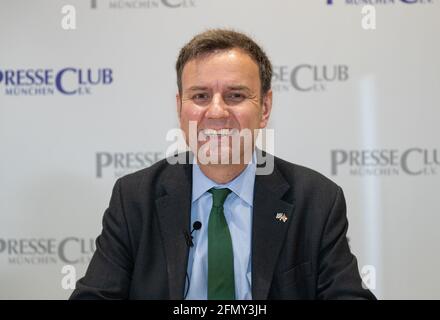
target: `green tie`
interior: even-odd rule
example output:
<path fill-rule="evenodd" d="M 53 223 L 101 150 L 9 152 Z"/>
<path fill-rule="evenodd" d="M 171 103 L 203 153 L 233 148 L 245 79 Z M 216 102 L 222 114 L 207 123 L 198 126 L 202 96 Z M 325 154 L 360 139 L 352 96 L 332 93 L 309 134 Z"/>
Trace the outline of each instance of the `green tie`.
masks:
<path fill-rule="evenodd" d="M 215 189 L 213 188 L 209 190 L 213 197 L 213 205 L 210 214 L 208 226 L 208 300 L 235 300 L 234 264 L 233 259 L 233 250 L 231 238 L 228 226 L 224 214 L 223 204 L 231 190 L 226 188 L 222 189 Z"/>

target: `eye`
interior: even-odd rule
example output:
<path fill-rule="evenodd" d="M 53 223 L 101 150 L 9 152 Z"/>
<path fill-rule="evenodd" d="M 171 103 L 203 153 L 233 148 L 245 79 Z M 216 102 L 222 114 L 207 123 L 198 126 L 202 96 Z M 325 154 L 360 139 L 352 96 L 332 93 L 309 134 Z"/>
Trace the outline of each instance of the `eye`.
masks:
<path fill-rule="evenodd" d="M 246 97 L 244 94 L 237 92 L 231 92 L 226 95 L 225 100 L 228 103 L 238 103 L 243 101 Z"/>
<path fill-rule="evenodd" d="M 209 100 L 210 98 L 208 93 L 197 93 L 192 96 L 192 99 L 197 102 L 205 102 Z"/>

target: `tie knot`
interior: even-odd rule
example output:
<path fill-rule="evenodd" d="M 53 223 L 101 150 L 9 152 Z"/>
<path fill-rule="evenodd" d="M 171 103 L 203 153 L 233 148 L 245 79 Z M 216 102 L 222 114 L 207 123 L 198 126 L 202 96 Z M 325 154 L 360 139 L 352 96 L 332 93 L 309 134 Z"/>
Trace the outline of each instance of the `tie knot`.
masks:
<path fill-rule="evenodd" d="M 212 188 L 207 192 L 210 192 L 213 196 L 213 206 L 216 207 L 223 207 L 223 205 L 227 197 L 231 191 L 231 190 L 227 188 L 223 188 L 219 189 Z"/>

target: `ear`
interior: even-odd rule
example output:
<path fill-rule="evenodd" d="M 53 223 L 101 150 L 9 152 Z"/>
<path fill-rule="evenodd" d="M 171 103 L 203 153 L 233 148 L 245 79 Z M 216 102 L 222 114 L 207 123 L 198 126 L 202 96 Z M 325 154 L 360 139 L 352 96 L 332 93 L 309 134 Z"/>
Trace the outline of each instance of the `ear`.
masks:
<path fill-rule="evenodd" d="M 267 92 L 263 97 L 263 98 L 260 123 L 260 128 L 264 128 L 267 126 L 272 108 L 272 103 L 273 93 L 271 89 L 267 91 Z"/>
<path fill-rule="evenodd" d="M 180 93 L 176 93 L 176 109 L 178 117 L 179 121 L 180 120 L 181 112 L 182 103 L 181 102 L 181 98 L 179 94 Z"/>

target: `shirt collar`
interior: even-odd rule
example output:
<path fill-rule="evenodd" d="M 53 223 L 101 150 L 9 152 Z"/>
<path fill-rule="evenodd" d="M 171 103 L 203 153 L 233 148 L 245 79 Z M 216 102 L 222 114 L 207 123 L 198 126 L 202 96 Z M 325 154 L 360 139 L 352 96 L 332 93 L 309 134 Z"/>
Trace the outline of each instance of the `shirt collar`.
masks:
<path fill-rule="evenodd" d="M 192 167 L 193 184 L 192 189 L 192 202 L 194 202 L 200 198 L 203 194 L 213 187 L 220 188 L 228 188 L 249 205 L 253 207 L 253 194 L 256 169 L 256 153 L 254 149 L 251 161 L 239 175 L 231 181 L 225 184 L 219 184 L 208 178 L 201 170 L 198 164 L 194 163 Z"/>

